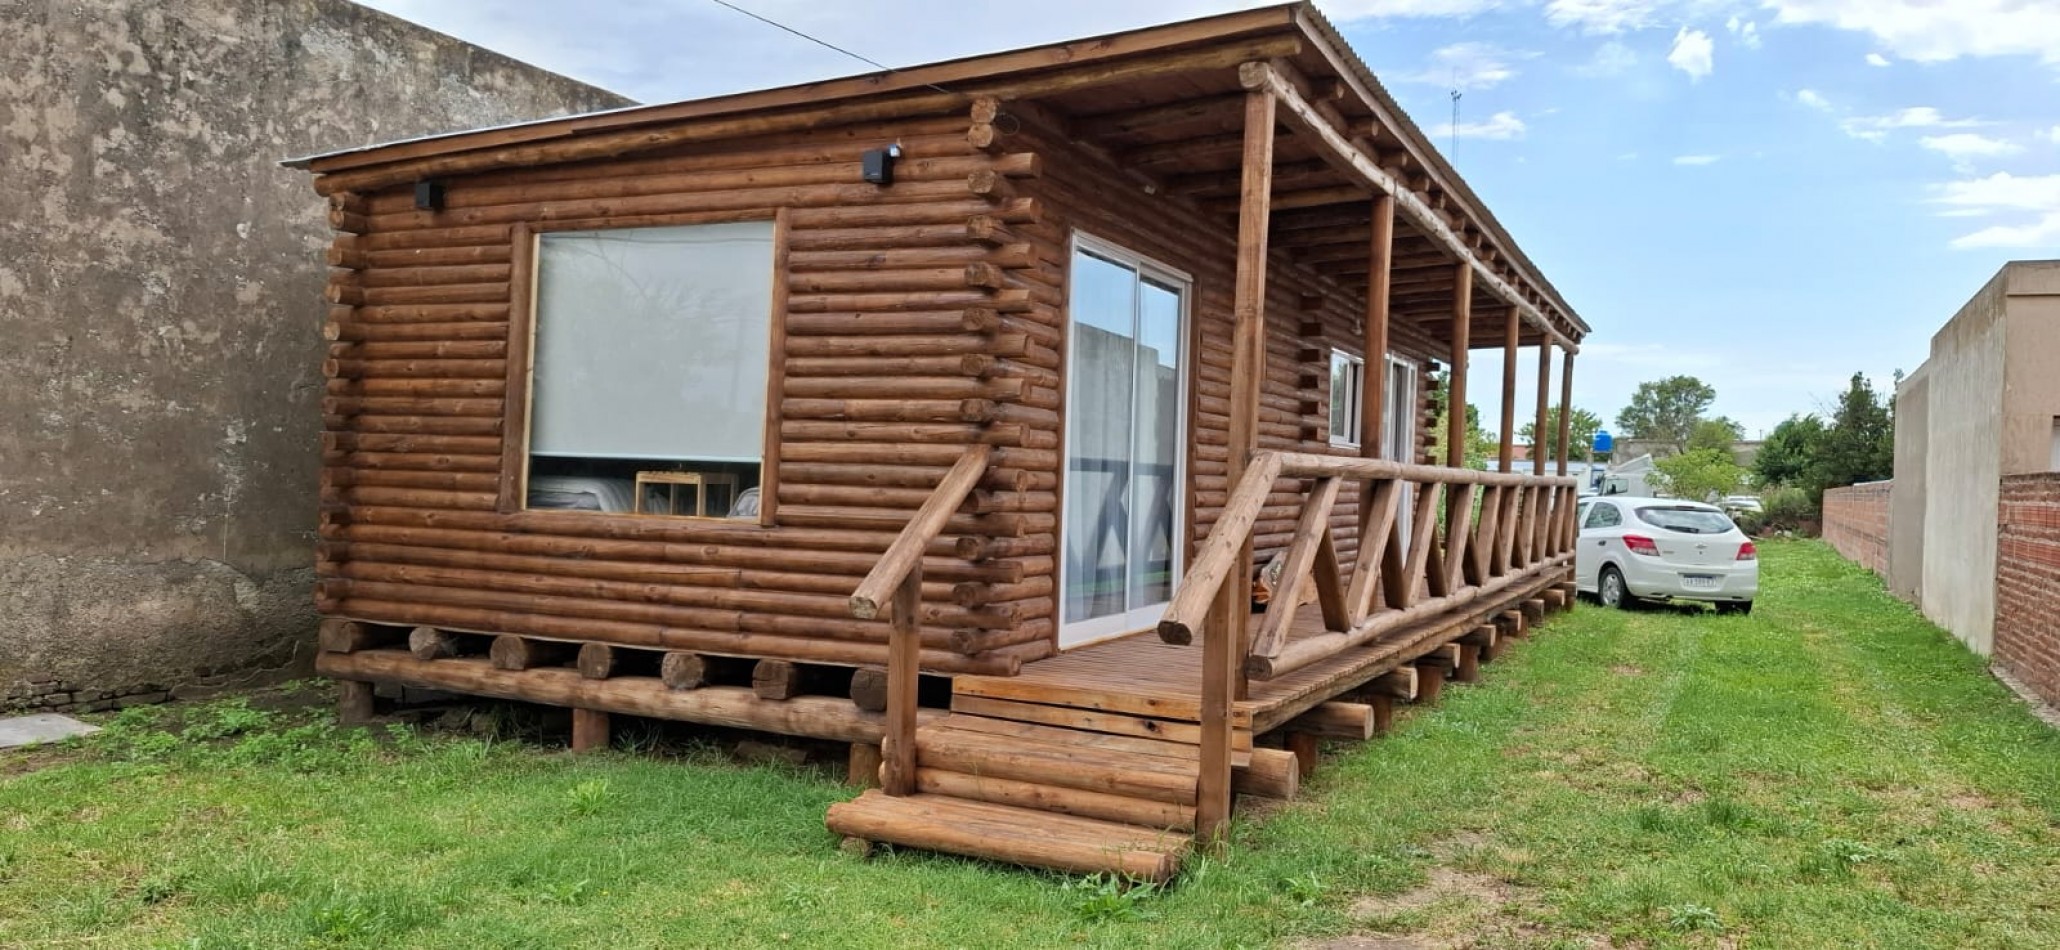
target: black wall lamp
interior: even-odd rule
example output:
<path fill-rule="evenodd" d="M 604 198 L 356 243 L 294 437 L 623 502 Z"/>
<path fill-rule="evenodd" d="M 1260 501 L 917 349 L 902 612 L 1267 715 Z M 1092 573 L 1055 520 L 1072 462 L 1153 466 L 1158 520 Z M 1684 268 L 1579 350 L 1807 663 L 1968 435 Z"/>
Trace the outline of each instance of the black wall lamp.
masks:
<path fill-rule="evenodd" d="M 443 183 L 435 180 L 423 180 L 415 183 L 414 192 L 414 207 L 418 210 L 437 212 L 444 208 L 445 192 Z"/>
<path fill-rule="evenodd" d="M 864 181 L 878 185 L 887 186 L 893 183 L 895 162 L 903 153 L 898 143 L 881 148 L 866 151 L 862 158 L 862 176 Z"/>

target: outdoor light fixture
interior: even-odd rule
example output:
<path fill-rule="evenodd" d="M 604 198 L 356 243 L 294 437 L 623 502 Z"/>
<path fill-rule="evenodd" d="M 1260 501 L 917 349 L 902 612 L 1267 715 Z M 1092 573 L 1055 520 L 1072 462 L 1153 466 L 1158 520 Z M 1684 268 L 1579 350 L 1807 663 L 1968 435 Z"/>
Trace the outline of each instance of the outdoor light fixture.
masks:
<path fill-rule="evenodd" d="M 414 205 L 417 210 L 436 212 L 444 208 L 444 184 L 433 179 L 415 182 Z"/>
<path fill-rule="evenodd" d="M 895 160 L 901 156 L 901 147 L 897 144 L 866 151 L 862 158 L 862 176 L 865 181 L 878 185 L 887 186 L 893 183 Z"/>

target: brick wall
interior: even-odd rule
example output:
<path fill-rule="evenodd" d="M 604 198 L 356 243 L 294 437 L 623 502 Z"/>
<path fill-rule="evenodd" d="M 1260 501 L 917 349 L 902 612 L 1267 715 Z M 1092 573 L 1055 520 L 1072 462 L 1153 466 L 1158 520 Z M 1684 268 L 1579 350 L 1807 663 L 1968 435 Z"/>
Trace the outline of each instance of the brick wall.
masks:
<path fill-rule="evenodd" d="M 1826 490 L 1822 500 L 1822 537 L 1842 555 L 1886 578 L 1888 566 L 1888 537 L 1889 505 L 1892 482 L 1885 480 Z"/>
<path fill-rule="evenodd" d="M 2048 702 L 2060 705 L 2060 472 L 2004 477 L 1999 500 L 1996 615 L 1993 658 L 1996 665 L 2015 676 Z"/>

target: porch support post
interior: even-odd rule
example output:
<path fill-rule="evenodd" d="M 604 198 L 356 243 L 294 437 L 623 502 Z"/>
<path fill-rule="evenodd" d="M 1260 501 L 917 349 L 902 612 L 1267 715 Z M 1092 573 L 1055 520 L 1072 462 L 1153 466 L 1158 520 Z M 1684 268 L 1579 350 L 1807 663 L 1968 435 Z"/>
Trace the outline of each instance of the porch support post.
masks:
<path fill-rule="evenodd" d="M 1546 473 L 1547 435 L 1549 424 L 1553 343 L 1549 336 L 1541 340 L 1539 347 L 1536 417 L 1534 424 L 1533 474 L 1542 478 Z M 1557 490 L 1539 486 L 1530 496 L 1537 510 L 1528 526 L 1532 533 L 1529 545 L 1533 562 L 1541 561 L 1548 556 L 1552 535 L 1551 526 L 1555 514 L 1554 507 L 1557 503 Z"/>
<path fill-rule="evenodd" d="M 1560 457 L 1557 462 L 1557 475 L 1564 476 L 1568 474 L 1570 457 L 1573 451 L 1568 442 L 1571 433 L 1570 419 L 1573 370 L 1575 351 L 1568 349 L 1563 352 L 1561 390 L 1559 408 L 1560 414 L 1558 422 L 1558 440 L 1561 447 Z"/>
<path fill-rule="evenodd" d="M 1520 317 L 1516 308 L 1510 307 L 1507 313 L 1503 362 L 1499 470 L 1503 472 L 1514 472 L 1513 450 L 1515 434 L 1514 414 L 1516 402 L 1517 376 L 1517 361 L 1519 349 Z"/>
<path fill-rule="evenodd" d="M 1360 447 L 1363 458 L 1379 458 L 1385 434 L 1384 425 L 1391 281 L 1394 199 L 1386 194 L 1377 194 L 1372 204 L 1369 255 L 1370 265 L 1364 322 L 1362 392 Z M 1362 501 L 1362 525 L 1368 511 Z"/>
<path fill-rule="evenodd" d="M 1449 359 L 1451 366 L 1447 397 L 1447 413 L 1448 417 L 1446 465 L 1453 468 L 1465 468 L 1468 432 L 1466 389 L 1470 332 L 1473 270 L 1469 262 L 1462 261 L 1455 266 L 1455 285 L 1453 302 L 1452 333 Z"/>
<path fill-rule="evenodd" d="M 1272 164 L 1276 117 L 1272 69 L 1264 63 L 1245 63 L 1239 70 L 1246 97 L 1238 242 L 1234 296 L 1233 357 L 1227 464 L 1228 484 L 1234 492 L 1257 445 L 1258 405 L 1264 377 L 1265 334 L 1264 313 Z M 1251 610 L 1248 586 L 1252 577 L 1253 548 L 1248 535 L 1243 541 L 1234 569 L 1222 585 L 1204 633 L 1196 832 L 1204 841 L 1216 839 L 1228 821 L 1232 802 L 1232 703 L 1245 695 L 1244 655 Z"/>

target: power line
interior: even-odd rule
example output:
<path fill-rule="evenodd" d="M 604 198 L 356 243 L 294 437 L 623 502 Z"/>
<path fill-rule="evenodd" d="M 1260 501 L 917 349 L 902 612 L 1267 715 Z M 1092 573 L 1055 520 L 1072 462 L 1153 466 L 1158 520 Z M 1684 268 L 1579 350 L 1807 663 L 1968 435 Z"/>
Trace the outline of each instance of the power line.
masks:
<path fill-rule="evenodd" d="M 774 20 L 725 0 L 710 0 L 715 4 L 741 14 L 795 36 L 886 72 L 898 72 L 894 68 Z M 934 83 L 924 83 L 928 87 L 947 94 L 952 92 Z"/>

